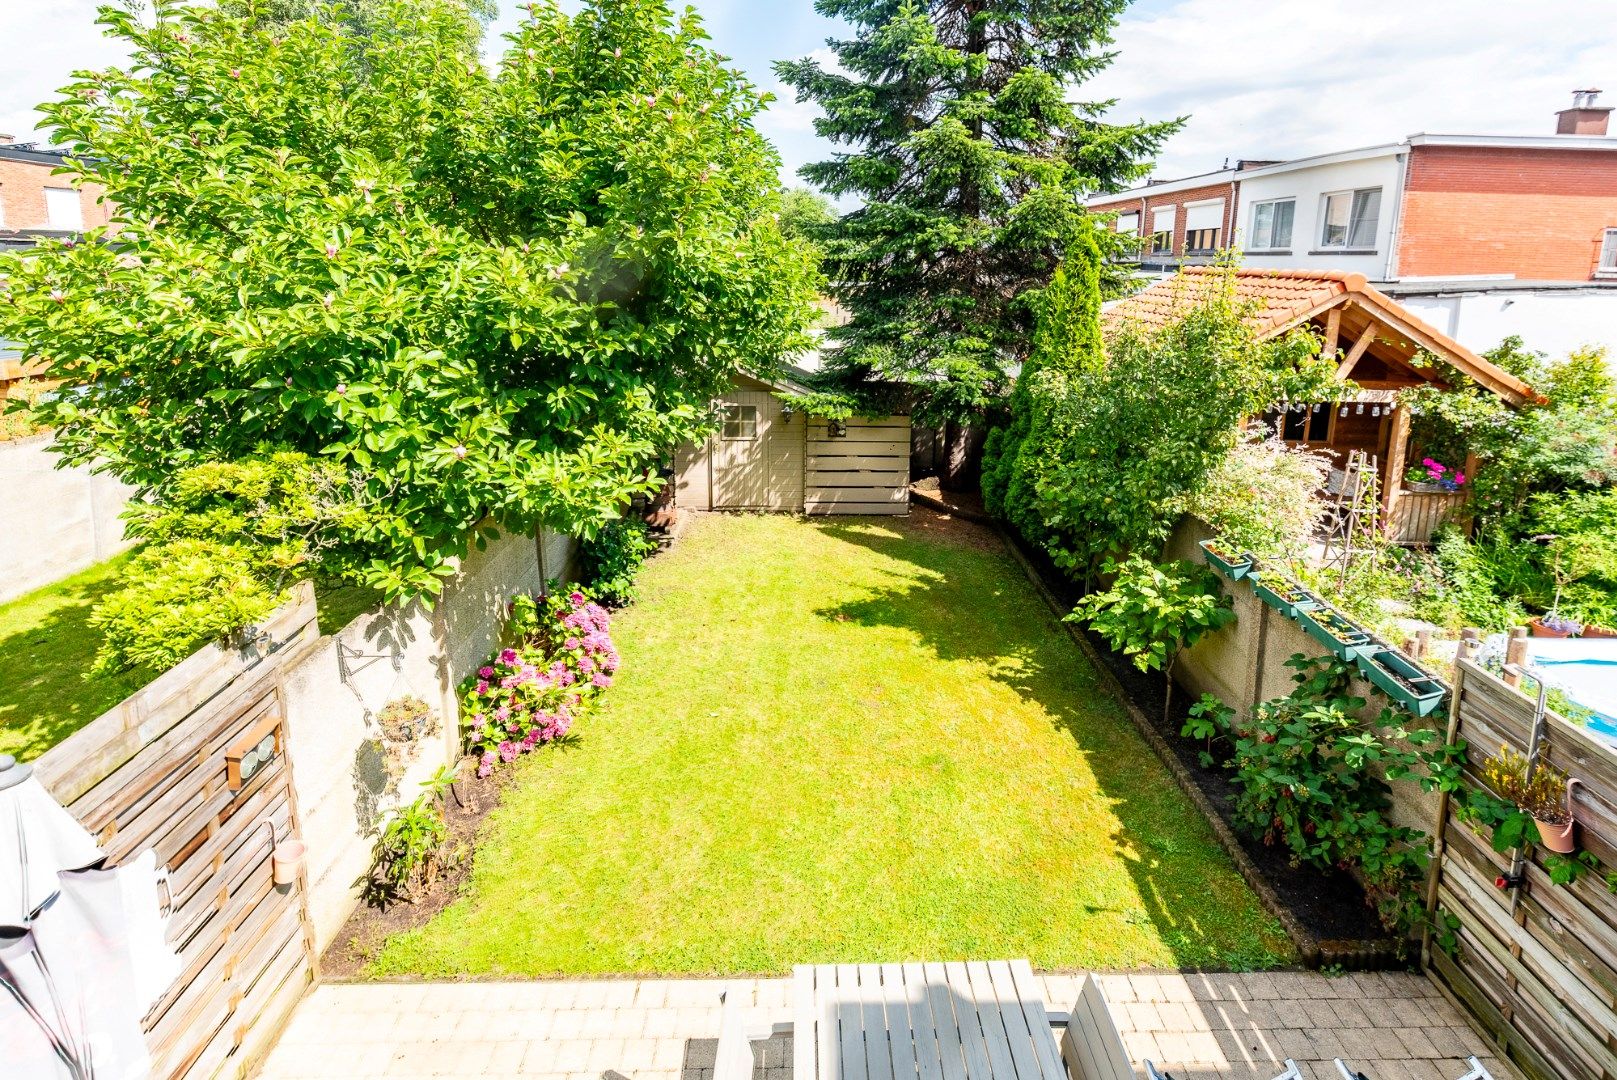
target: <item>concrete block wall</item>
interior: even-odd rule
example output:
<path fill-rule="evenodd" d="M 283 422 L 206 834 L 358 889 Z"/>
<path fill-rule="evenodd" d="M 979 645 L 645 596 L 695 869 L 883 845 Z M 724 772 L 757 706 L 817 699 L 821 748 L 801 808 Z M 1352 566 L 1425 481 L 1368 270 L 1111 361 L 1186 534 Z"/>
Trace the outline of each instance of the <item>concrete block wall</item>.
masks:
<path fill-rule="evenodd" d="M 1210 692 L 1245 717 L 1256 704 L 1288 695 L 1295 689 L 1294 670 L 1285 663 L 1297 653 L 1313 658 L 1326 652 L 1298 623 L 1264 603 L 1250 584 L 1221 579 L 1224 593 L 1232 598 L 1237 621 L 1206 637 L 1180 656 L 1175 668 L 1176 681 L 1194 698 Z M 1391 817 L 1395 822 L 1430 833 L 1436 826 L 1437 796 L 1422 793 L 1414 782 L 1391 783 L 1393 803 Z M 1186 517 L 1165 546 L 1164 558 L 1205 564 L 1205 557 L 1198 544 L 1214 534 L 1204 522 Z M 1391 703 L 1367 679 L 1355 678 L 1350 685 L 1351 694 L 1368 702 L 1361 714 L 1370 719 Z M 1441 729 L 1446 723 L 1446 714 L 1440 713 L 1421 722 Z M 1439 669 L 1434 673 L 1446 679 L 1450 673 Z"/>
<path fill-rule="evenodd" d="M 303 835 L 308 848 L 309 905 L 318 950 L 327 948 L 359 901 L 357 883 L 369 866 L 379 820 L 389 808 L 411 801 L 438 768 L 459 756 L 457 687 L 494 649 L 512 596 L 538 591 L 546 577 L 566 579 L 572 571 L 574 544 L 569 538 L 546 531 L 542 546 L 532 534 L 506 533 L 468 555 L 431 610 L 419 603 L 389 605 L 360 617 L 337 633 L 323 638 L 285 675 L 282 689 L 294 783 Z M 407 695 L 423 699 L 439 714 L 438 734 L 418 744 L 395 791 L 387 791 L 377 715 L 387 703 Z"/>
<path fill-rule="evenodd" d="M 0 442 L 0 562 L 0 603 L 70 576 L 129 547 L 120 516 L 135 490 L 109 475 L 93 473 L 86 467 L 59 468 L 62 458 L 50 451 L 53 435 L 46 433 L 22 439 Z"/>

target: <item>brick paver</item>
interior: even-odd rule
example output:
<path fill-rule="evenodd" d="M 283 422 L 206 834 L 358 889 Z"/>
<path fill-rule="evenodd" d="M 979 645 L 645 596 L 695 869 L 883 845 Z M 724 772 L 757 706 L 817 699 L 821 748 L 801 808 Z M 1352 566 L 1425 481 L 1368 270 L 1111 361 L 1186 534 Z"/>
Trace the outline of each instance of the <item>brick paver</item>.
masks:
<path fill-rule="evenodd" d="M 719 996 L 729 988 L 742 996 L 754 1035 L 755 1080 L 791 1080 L 790 980 L 625 980 L 321 985 L 304 1000 L 261 1070 L 262 1080 L 410 1080 L 429 1077 L 508 1078 L 515 1080 L 710 1080 L 721 1013 Z M 1100 977 L 1131 1058 L 1153 1060 L 1179 1080 L 1269 1080 L 1285 1057 L 1296 1059 L 1311 1080 L 1339 1080 L 1331 1059 L 1341 1054 L 1373 1080 L 1453 1080 L 1465 1072 L 1464 1056 L 1479 1054 L 1498 1080 L 1518 1080 L 1427 981 L 1415 975 L 1375 973 L 1328 978 L 1309 972 L 1241 974 L 1111 973 Z M 1081 976 L 1069 974 L 1040 975 L 1048 1008 L 1059 1022 L 1076 1000 Z"/>

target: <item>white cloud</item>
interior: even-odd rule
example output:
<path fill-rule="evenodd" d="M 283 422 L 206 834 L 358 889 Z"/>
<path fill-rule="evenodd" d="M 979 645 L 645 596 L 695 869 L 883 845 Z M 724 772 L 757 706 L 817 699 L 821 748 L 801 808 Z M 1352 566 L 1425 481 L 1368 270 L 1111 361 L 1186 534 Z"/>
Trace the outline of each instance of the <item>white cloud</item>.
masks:
<path fill-rule="evenodd" d="M 121 43 L 107 39 L 94 21 L 101 0 L 0 0 L 0 42 L 6 43 L 4 74 L 0 78 L 0 132 L 25 140 L 45 136 L 35 132 L 44 119 L 34 107 L 54 96 L 57 90 L 68 82 L 74 70 L 101 68 L 122 63 L 128 56 Z"/>
<path fill-rule="evenodd" d="M 1156 174 L 1162 178 L 1217 169 L 1226 158 L 1287 158 L 1390 141 L 1415 132 L 1548 134 L 1554 130 L 1553 112 L 1568 105 L 1574 88 L 1617 84 L 1617 21 L 1608 14 L 1612 5 L 1581 0 L 1537 0 L 1533 3 L 1482 3 L 1471 0 L 1329 0 L 1278 4 L 1270 0 L 1180 0 L 1123 21 L 1116 34 L 1119 57 L 1111 69 L 1080 89 L 1087 100 L 1119 99 L 1112 119 L 1163 119 L 1190 113 L 1188 126 L 1165 147 Z"/>

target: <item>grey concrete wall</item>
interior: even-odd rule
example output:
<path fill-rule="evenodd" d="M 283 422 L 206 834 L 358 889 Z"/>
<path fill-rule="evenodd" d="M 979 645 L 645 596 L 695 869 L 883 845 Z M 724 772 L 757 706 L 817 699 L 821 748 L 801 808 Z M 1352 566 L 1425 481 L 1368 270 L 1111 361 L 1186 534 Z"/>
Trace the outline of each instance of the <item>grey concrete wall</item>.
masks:
<path fill-rule="evenodd" d="M 1300 625 L 1264 603 L 1247 581 L 1233 582 L 1220 578 L 1224 593 L 1232 598 L 1237 621 L 1205 638 L 1180 656 L 1175 669 L 1176 680 L 1193 696 L 1211 693 L 1245 717 L 1257 703 L 1289 695 L 1295 688 L 1294 671 L 1285 664 L 1297 652 L 1314 658 L 1326 652 Z M 1391 784 L 1394 802 L 1392 817 L 1396 822 L 1430 832 L 1435 827 L 1437 799 L 1422 793 L 1413 782 Z M 1165 548 L 1164 559 L 1183 559 L 1200 565 L 1206 562 L 1198 542 L 1212 537 L 1212 530 L 1198 519 L 1186 518 L 1174 532 Z M 1391 703 L 1369 681 L 1356 677 L 1350 685 L 1350 693 L 1366 701 L 1365 715 L 1371 718 Z M 1424 723 L 1441 728 L 1446 722 L 1446 713 L 1425 719 Z M 1435 672 L 1446 679 L 1449 671 Z"/>
<path fill-rule="evenodd" d="M 460 744 L 456 687 L 492 652 L 512 596 L 538 591 L 546 576 L 565 579 L 571 572 L 574 544 L 569 538 L 546 532 L 542 572 L 539 544 L 532 535 L 506 534 L 469 554 L 430 611 L 420 604 L 389 605 L 360 617 L 336 634 L 322 638 L 284 678 L 283 695 L 300 820 L 308 851 L 309 901 L 318 949 L 330 945 L 359 900 L 357 883 L 369 866 L 379 818 L 390 808 L 414 800 L 422 784 L 442 765 L 457 759 Z M 393 791 L 387 788 L 376 715 L 391 701 L 406 696 L 422 698 L 440 717 L 439 734 L 416 745 L 404 776 Z"/>
<path fill-rule="evenodd" d="M 128 548 L 120 515 L 134 490 L 108 475 L 98 475 L 83 467 L 59 468 L 61 457 L 49 451 L 53 436 L 48 433 L 0 443 L 0 603 L 59 580 Z"/>

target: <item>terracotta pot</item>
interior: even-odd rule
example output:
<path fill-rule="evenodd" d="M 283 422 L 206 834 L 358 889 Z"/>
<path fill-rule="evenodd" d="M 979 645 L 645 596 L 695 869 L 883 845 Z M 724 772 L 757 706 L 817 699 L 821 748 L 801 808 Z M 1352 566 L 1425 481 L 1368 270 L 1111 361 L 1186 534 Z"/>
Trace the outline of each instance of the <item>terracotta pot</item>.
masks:
<path fill-rule="evenodd" d="M 1574 630 L 1554 630 L 1544 625 L 1541 619 L 1535 618 L 1529 621 L 1531 636 L 1539 638 L 1569 638 L 1573 636 Z"/>
<path fill-rule="evenodd" d="M 1548 823 L 1535 817 L 1536 822 L 1543 846 L 1546 850 L 1562 854 L 1568 854 L 1574 851 L 1573 833 L 1576 821 L 1570 817 L 1566 823 L 1560 825 Z"/>
<path fill-rule="evenodd" d="M 1588 638 L 1617 638 L 1617 630 L 1607 628 L 1593 625 L 1586 625 L 1581 636 Z"/>
<path fill-rule="evenodd" d="M 276 843 L 272 855 L 273 882 L 277 886 L 289 886 L 296 881 L 305 861 L 307 848 L 303 842 L 296 840 L 287 840 Z"/>

